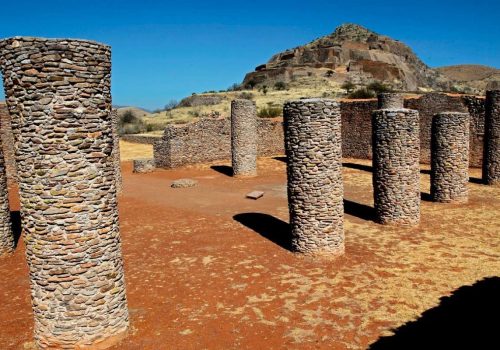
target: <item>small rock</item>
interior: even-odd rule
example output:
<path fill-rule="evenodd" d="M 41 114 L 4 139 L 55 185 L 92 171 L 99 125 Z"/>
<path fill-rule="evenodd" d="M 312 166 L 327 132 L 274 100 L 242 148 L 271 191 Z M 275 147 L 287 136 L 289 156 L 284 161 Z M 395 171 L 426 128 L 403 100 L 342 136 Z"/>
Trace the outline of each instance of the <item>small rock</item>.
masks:
<path fill-rule="evenodd" d="M 171 187 L 174 188 L 184 188 L 193 187 L 197 185 L 198 183 L 198 181 L 191 179 L 185 178 L 187 179 L 179 179 L 172 182 Z"/>
<path fill-rule="evenodd" d="M 264 195 L 264 192 L 260 191 L 252 191 L 246 195 L 246 198 L 252 199 L 256 200 L 260 198 Z"/>

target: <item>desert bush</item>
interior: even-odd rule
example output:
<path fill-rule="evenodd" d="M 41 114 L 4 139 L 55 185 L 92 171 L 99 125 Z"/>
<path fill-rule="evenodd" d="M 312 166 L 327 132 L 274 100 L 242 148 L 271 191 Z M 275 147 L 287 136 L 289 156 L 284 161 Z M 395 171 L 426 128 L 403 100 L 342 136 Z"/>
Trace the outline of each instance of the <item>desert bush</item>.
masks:
<path fill-rule="evenodd" d="M 164 109 L 165 111 L 169 111 L 178 107 L 179 103 L 177 100 L 173 99 L 172 99 L 165 105 Z"/>
<path fill-rule="evenodd" d="M 266 107 L 263 107 L 259 109 L 258 113 L 258 117 L 263 118 L 273 118 L 281 116 L 282 112 L 282 108 L 280 107 L 275 107 L 270 106 Z"/>
<path fill-rule="evenodd" d="M 142 119 L 136 116 L 134 112 L 129 110 L 124 113 L 119 117 L 118 124 L 118 132 L 120 135 L 125 134 L 129 134 L 140 133 L 146 131 L 146 127 Z"/>
<path fill-rule="evenodd" d="M 378 81 L 374 81 L 367 86 L 367 89 L 373 91 L 375 94 L 387 92 L 392 92 L 393 90 L 388 86 Z"/>
<path fill-rule="evenodd" d="M 326 77 L 332 77 L 334 75 L 334 71 L 332 70 L 328 70 L 325 74 Z"/>
<path fill-rule="evenodd" d="M 267 94 L 268 90 L 268 89 L 267 85 L 263 85 L 259 90 L 265 95 Z"/>
<path fill-rule="evenodd" d="M 283 81 L 279 81 L 274 84 L 274 89 L 279 91 L 284 90 L 288 87 L 286 85 Z"/>
<path fill-rule="evenodd" d="M 253 89 L 257 84 L 254 80 L 250 80 L 250 82 L 249 80 L 245 86 L 245 88 L 252 90 L 253 90 Z"/>
<path fill-rule="evenodd" d="M 251 100 L 255 97 L 254 96 L 252 93 L 248 92 L 243 92 L 238 95 L 238 98 L 242 99 L 246 99 Z"/>
<path fill-rule="evenodd" d="M 361 88 L 351 92 L 348 96 L 348 98 L 353 99 L 364 99 L 371 98 L 375 97 L 375 94 L 373 90 L 370 90 L 365 88 Z"/>
<path fill-rule="evenodd" d="M 228 86 L 227 91 L 237 91 L 241 90 L 241 88 L 240 84 L 236 83 L 233 83 L 229 88 Z"/>
<path fill-rule="evenodd" d="M 341 86 L 341 88 L 346 90 L 349 93 L 351 93 L 355 88 L 357 86 L 350 81 L 345 81 Z"/>

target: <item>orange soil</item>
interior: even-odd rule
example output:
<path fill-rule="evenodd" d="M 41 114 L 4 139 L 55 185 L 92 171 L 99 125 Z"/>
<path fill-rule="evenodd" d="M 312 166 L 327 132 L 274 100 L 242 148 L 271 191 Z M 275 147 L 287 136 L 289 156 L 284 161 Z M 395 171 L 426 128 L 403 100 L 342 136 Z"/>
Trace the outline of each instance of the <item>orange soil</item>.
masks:
<path fill-rule="evenodd" d="M 202 165 L 173 170 L 163 170 L 148 174 L 132 174 L 130 162 L 123 162 L 124 193 L 120 196 L 120 218 L 131 324 L 130 335 L 112 349 L 354 349 L 365 348 L 392 329 L 418 317 L 423 311 L 437 305 L 441 296 L 488 276 L 500 275 L 500 257 L 498 229 L 500 225 L 500 190 L 471 182 L 470 203 L 453 205 L 422 202 L 422 224 L 415 228 L 386 227 L 368 220 L 372 204 L 371 172 L 357 168 L 370 165 L 370 161 L 344 160 L 352 165 L 344 168 L 346 211 L 346 256 L 333 260 L 297 256 L 281 246 L 278 235 L 286 232 L 287 213 L 285 164 L 277 159 L 259 159 L 259 176 L 255 178 L 233 178 Z M 34 347 L 32 336 L 33 324 L 23 242 L 14 254 L 0 260 L 0 349 L 29 349 Z M 200 181 L 196 188 L 170 189 L 170 181 L 184 176 Z M 262 190 L 266 195 L 257 201 L 244 198 L 252 190 Z M 422 192 L 429 192 L 429 175 L 422 174 Z M 18 209 L 15 191 L 11 191 L 12 210 Z M 479 170 L 472 169 L 471 176 L 479 177 Z"/>

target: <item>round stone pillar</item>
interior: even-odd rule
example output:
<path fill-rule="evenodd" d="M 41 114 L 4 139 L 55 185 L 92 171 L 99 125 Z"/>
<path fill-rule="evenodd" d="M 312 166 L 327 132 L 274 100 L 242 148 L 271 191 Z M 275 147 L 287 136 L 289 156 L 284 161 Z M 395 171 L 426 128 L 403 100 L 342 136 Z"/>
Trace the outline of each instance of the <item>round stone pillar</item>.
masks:
<path fill-rule="evenodd" d="M 341 148 L 341 125 L 340 104 L 333 100 L 323 99 L 308 99 L 287 102 L 284 106 L 285 149 L 287 157 L 288 199 L 292 240 L 292 249 L 302 253 L 323 253 L 339 255 L 344 253 L 343 209 L 343 190 Z"/>
<path fill-rule="evenodd" d="M 466 202 L 468 198 L 468 184 L 469 178 L 468 174 L 469 162 L 469 113 L 447 112 L 436 114 L 432 121 L 431 160 L 431 195 L 434 201 L 441 202 Z"/>
<path fill-rule="evenodd" d="M 420 215 L 420 186 L 419 177 L 420 173 L 419 162 L 420 147 L 419 142 L 419 118 L 418 111 L 406 109 L 393 109 L 389 110 L 378 110 L 373 112 L 372 125 L 373 135 L 372 139 L 373 145 L 373 176 L 374 198 L 376 217 L 378 222 L 384 224 L 415 225 L 419 223 Z"/>
<path fill-rule="evenodd" d="M 257 176 L 257 150 L 258 134 L 257 129 L 256 106 L 254 101 L 243 99 L 239 99 L 231 101 L 231 139 L 232 161 L 233 176 Z"/>
<path fill-rule="evenodd" d="M 0 257 L 7 255 L 13 252 L 15 247 L 15 243 L 14 236 L 12 229 L 10 211 L 8 194 L 7 177 L 4 156 L 3 154 L 1 140 L 0 142 Z"/>
<path fill-rule="evenodd" d="M 41 348 L 83 349 L 88 348 L 105 348 L 123 337 L 128 327 L 128 317 L 119 229 L 113 157 L 113 126 L 111 118 L 110 73 L 110 47 L 92 41 L 17 37 L 0 41 L 0 63 L 3 71 L 5 92 L 11 117 L 15 143 L 15 155 L 18 171 L 22 221 L 25 237 L 27 261 L 29 266 L 33 312 L 35 320 L 34 330 L 36 343 Z"/>
<path fill-rule="evenodd" d="M 120 142 L 118 126 L 119 119 L 118 114 L 116 109 L 112 109 L 111 113 L 111 117 L 113 126 L 113 152 L 112 150 L 113 157 L 113 161 L 115 172 L 115 183 L 118 194 L 122 192 L 122 176 L 121 172 L 120 151 Z"/>
<path fill-rule="evenodd" d="M 404 108 L 404 99 L 402 95 L 398 93 L 379 93 L 377 97 L 378 97 L 378 108 L 381 109 L 400 109 Z"/>
<path fill-rule="evenodd" d="M 500 185 L 500 90 L 486 91 L 485 112 L 484 152 L 483 161 L 483 181 L 489 185 Z"/>

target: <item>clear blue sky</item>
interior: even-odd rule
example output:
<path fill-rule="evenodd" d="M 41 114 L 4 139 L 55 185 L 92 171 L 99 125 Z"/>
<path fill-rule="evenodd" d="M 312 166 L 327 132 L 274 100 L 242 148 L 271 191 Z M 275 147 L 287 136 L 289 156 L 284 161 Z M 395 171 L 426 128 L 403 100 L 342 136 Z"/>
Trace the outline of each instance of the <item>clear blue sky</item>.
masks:
<path fill-rule="evenodd" d="M 224 89 L 236 82 L 241 82 L 245 74 L 259 64 L 266 62 L 274 53 L 303 44 L 333 31 L 336 26 L 346 22 L 357 23 L 375 31 L 405 42 L 431 67 L 437 66 L 470 63 L 500 67 L 500 0 L 410 1 L 359 0 L 299 1 L 292 0 L 216 1 L 194 1 L 66 0 L 62 1 L 2 0 L 0 23 L 0 38 L 20 35 L 93 39 L 111 45 L 113 54 L 112 86 L 114 104 L 139 106 L 151 109 L 162 107 L 171 99 L 179 99 L 194 92 Z"/>

